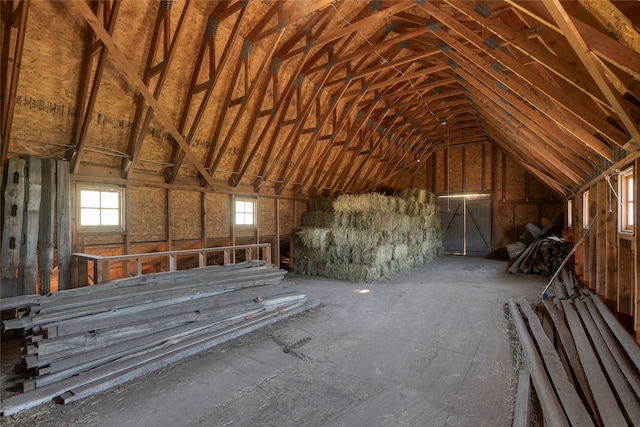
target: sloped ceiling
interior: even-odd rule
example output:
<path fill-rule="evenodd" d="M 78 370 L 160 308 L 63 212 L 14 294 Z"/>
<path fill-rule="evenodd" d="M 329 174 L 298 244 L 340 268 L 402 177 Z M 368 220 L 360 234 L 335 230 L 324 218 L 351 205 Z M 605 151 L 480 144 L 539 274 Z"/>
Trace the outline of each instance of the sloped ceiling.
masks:
<path fill-rule="evenodd" d="M 398 177 L 414 174 L 438 147 L 493 141 L 559 195 L 566 195 L 613 162 L 638 152 L 640 133 L 640 1 L 611 1 L 366 1 L 353 0 L 137 1 L 115 2 L 2 1 L 2 109 L 2 166 L 11 155 L 31 154 L 69 159 L 74 174 L 144 182 L 159 182 L 296 195 L 370 191 L 391 186 Z"/>

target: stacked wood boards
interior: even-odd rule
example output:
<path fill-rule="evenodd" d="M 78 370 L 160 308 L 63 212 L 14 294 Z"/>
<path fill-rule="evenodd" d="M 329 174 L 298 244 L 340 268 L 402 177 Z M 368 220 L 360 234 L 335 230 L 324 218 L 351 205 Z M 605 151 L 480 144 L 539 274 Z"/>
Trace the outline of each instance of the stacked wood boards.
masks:
<path fill-rule="evenodd" d="M 64 291 L 44 296 L 15 299 L 13 306 L 20 309 L 20 317 L 3 322 L 4 329 L 23 329 L 26 337 L 22 349 L 22 363 L 31 376 L 23 381 L 23 393 L 2 401 L 2 415 L 8 415 L 57 398 L 65 403 L 84 398 L 266 325 L 316 306 L 319 302 L 311 302 L 290 283 L 283 281 L 286 271 L 256 261 L 226 266 L 214 266 L 179 272 L 153 274 L 110 282 L 95 286 Z M 12 299 L 6 299 L 2 305 L 11 307 Z"/>
<path fill-rule="evenodd" d="M 509 304 L 512 317 L 522 349 L 525 364 L 519 379 L 514 426 L 528 426 L 534 424 L 536 417 L 546 425 L 560 426 L 564 425 L 635 426 L 640 425 L 640 347 L 631 336 L 614 317 L 598 296 L 574 286 L 574 281 L 567 278 L 571 273 L 565 270 L 554 282 L 555 298 L 541 300 L 534 311 L 530 302 L 523 298 L 518 301 L 511 300 Z"/>
<path fill-rule="evenodd" d="M 508 269 L 509 272 L 515 274 L 519 273 L 544 275 L 549 276 L 553 274 L 570 254 L 572 249 L 571 240 L 554 236 L 546 237 L 541 237 L 532 242 L 519 256 Z M 566 264 L 570 269 L 573 264 L 573 259 L 569 259 Z"/>
<path fill-rule="evenodd" d="M 303 215 L 302 223 L 307 225 L 296 232 L 297 238 L 294 255 L 294 269 L 297 273 L 346 280 L 353 282 L 370 282 L 401 273 L 412 267 L 431 261 L 443 253 L 442 242 L 443 234 L 434 195 L 425 190 L 407 189 L 395 196 L 387 196 L 375 193 L 356 195 L 343 195 L 333 199 L 325 198 L 311 199 L 309 203 L 310 210 Z"/>

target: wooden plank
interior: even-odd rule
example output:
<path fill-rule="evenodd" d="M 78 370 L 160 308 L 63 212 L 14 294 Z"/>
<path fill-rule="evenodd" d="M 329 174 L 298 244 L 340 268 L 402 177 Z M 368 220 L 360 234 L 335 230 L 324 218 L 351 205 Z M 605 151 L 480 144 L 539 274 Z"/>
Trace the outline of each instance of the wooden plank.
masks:
<path fill-rule="evenodd" d="M 531 308 L 525 297 L 521 297 L 519 301 L 521 309 L 528 320 L 529 327 L 541 354 L 546 369 L 564 410 L 571 425 L 583 425 L 587 426 L 592 424 L 591 418 L 570 381 L 566 372 L 552 342 L 547 336 L 540 321 Z"/>
<path fill-rule="evenodd" d="M 28 156 L 26 168 L 26 189 L 25 210 L 23 222 L 23 231 L 24 241 L 21 248 L 20 259 L 18 285 L 18 295 L 30 295 L 36 293 L 37 279 L 37 258 L 39 227 L 40 219 L 39 221 L 42 181 L 42 174 L 41 159 L 34 156 Z"/>
<path fill-rule="evenodd" d="M 46 295 L 51 291 L 50 286 L 51 275 L 53 270 L 54 250 L 55 211 L 56 193 L 56 160 L 44 158 L 42 161 L 42 193 L 40 209 L 40 218 L 38 244 L 38 272 L 40 280 L 40 295 Z"/>
<path fill-rule="evenodd" d="M 249 316 L 258 315 L 265 311 L 267 306 L 285 306 L 302 302 L 307 299 L 305 294 L 299 294 L 279 298 L 261 303 L 255 304 L 253 308 L 247 311 L 239 311 L 222 320 L 218 317 L 207 319 L 200 319 L 196 322 L 191 322 L 185 325 L 178 326 L 114 345 L 91 352 L 77 355 L 52 363 L 46 368 L 39 371 L 39 378 L 35 379 L 36 387 L 44 386 L 98 367 L 112 361 L 161 346 L 165 342 L 170 341 L 173 345 L 207 330 L 211 332 L 225 327 L 232 321 L 238 322 Z"/>
<path fill-rule="evenodd" d="M 611 350 L 606 343 L 588 309 L 583 301 L 576 300 L 574 303 L 578 311 L 592 342 L 602 366 L 611 382 L 613 389 L 630 424 L 640 422 L 640 401 L 639 397 L 629 383 L 615 359 Z"/>
<path fill-rule="evenodd" d="M 531 427 L 533 415 L 532 410 L 532 399 L 531 376 L 527 366 L 523 366 L 520 371 L 519 376 L 518 383 L 512 427 Z"/>
<path fill-rule="evenodd" d="M 568 358 L 573 373 L 584 396 L 588 404 L 591 415 L 599 421 L 597 409 L 591 388 L 590 388 L 583 368 L 579 358 L 575 343 L 560 311 L 562 304 L 559 310 L 547 300 L 542 301 L 553 322 L 557 332 L 558 336 Z"/>
<path fill-rule="evenodd" d="M 544 364 L 539 355 L 532 339 L 527 331 L 526 325 L 514 300 L 510 298 L 509 305 L 511 314 L 525 355 L 525 359 L 537 394 L 544 413 L 544 418 L 551 426 L 570 426 L 547 375 L 545 371 Z"/>
<path fill-rule="evenodd" d="M 263 300 L 292 295 L 299 290 L 295 287 L 281 281 L 281 284 L 240 289 L 235 290 L 208 298 L 198 300 L 172 307 L 165 311 L 148 312 L 149 316 L 142 316 L 128 315 L 129 321 L 115 325 L 101 325 L 98 329 L 73 335 L 43 339 L 31 342 L 28 354 L 33 356 L 26 368 L 45 367 L 55 361 L 61 360 L 78 354 L 82 354 L 125 341 L 134 339 L 189 323 L 215 318 L 221 321 L 226 319 L 235 314 L 252 310 L 256 308 L 257 295 Z"/>
<path fill-rule="evenodd" d="M 1 298 L 18 296 L 17 281 L 17 273 L 20 257 L 20 250 L 22 243 L 23 219 L 25 188 L 25 169 L 26 161 L 23 159 L 9 159 L 7 170 L 7 181 L 4 194 L 4 216 L 2 236 L 2 249 L 1 253 L 2 279 L 0 294 Z"/>
<path fill-rule="evenodd" d="M 66 380 L 3 400 L 2 405 L 2 415 L 7 416 L 46 402 L 71 390 L 71 394 L 66 394 L 64 400 L 68 403 L 76 398 L 96 392 L 124 382 L 165 366 L 201 351 L 211 348 L 219 344 L 277 321 L 296 313 L 302 312 L 319 305 L 319 302 L 312 302 L 281 313 L 271 313 L 244 323 L 240 327 L 230 328 L 225 332 L 218 331 L 211 335 L 205 335 L 183 344 L 177 348 L 169 347 L 152 352 L 126 360 L 113 362 L 97 368 L 90 373 L 72 377 Z M 99 384 L 90 391 L 79 389 L 83 386 L 99 380 Z"/>
<path fill-rule="evenodd" d="M 616 339 L 620 344 L 626 353 L 631 363 L 633 364 L 636 371 L 640 373 L 640 348 L 633 338 L 624 328 L 602 301 L 596 296 L 592 298 L 592 299 L 600 314 L 612 332 Z"/>
<path fill-rule="evenodd" d="M 71 274 L 70 270 L 71 254 L 70 194 L 70 186 L 69 163 L 65 161 L 56 161 L 56 169 L 57 173 L 56 180 L 56 216 L 57 238 L 58 287 L 58 290 L 71 289 Z"/>
<path fill-rule="evenodd" d="M 568 300 L 564 300 L 562 303 L 570 330 L 575 342 L 579 357 L 586 374 L 587 380 L 592 391 L 600 417 L 605 426 L 626 425 L 626 421 L 614 396 L 586 334 L 574 305 Z"/>

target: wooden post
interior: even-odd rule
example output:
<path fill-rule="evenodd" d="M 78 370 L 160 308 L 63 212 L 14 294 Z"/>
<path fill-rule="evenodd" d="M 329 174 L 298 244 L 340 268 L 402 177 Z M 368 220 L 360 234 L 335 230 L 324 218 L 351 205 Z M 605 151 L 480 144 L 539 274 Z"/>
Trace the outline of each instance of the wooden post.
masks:
<path fill-rule="evenodd" d="M 27 160 L 26 199 L 26 203 L 25 216 L 23 220 L 23 227 L 24 243 L 21 248 L 18 282 L 18 295 L 31 295 L 36 294 L 37 282 L 37 258 L 39 227 L 39 221 L 42 181 L 42 176 L 41 159 L 34 156 L 28 156 Z"/>
<path fill-rule="evenodd" d="M 24 204 L 25 184 L 25 167 L 26 163 L 24 159 L 9 159 L 7 170 L 7 183 L 4 195 L 5 202 L 4 209 L 4 224 L 3 222 L 1 261 L 2 279 L 0 293 L 0 297 L 6 297 L 17 296 L 17 277 L 16 273 L 19 264 L 20 250 L 22 242 L 22 228 Z"/>
<path fill-rule="evenodd" d="M 609 187 L 607 190 L 606 211 L 606 242 L 605 255 L 606 261 L 605 284 L 605 302 L 609 308 L 614 312 L 616 311 L 617 291 L 617 266 L 618 248 L 617 241 L 618 203 L 612 193 L 612 191 Z M 610 180 L 615 189 L 618 181 L 612 176 Z"/>
<path fill-rule="evenodd" d="M 57 184 L 56 199 L 57 221 L 57 237 L 58 271 L 58 290 L 71 289 L 70 259 L 71 260 L 70 198 L 70 186 L 69 163 L 65 161 L 56 161 L 57 173 Z"/>
<path fill-rule="evenodd" d="M 597 184 L 596 191 L 597 195 L 596 202 L 596 206 L 598 217 L 596 225 L 595 242 L 595 287 L 597 295 L 606 297 L 606 263 L 607 231 L 608 207 L 608 185 L 606 180 L 600 180 Z"/>
<path fill-rule="evenodd" d="M 38 248 L 38 271 L 40 279 L 40 295 L 46 295 L 51 291 L 50 286 L 50 282 L 53 266 L 54 244 L 53 240 L 54 236 L 56 191 L 55 181 L 56 169 L 54 160 L 53 159 L 42 159 L 42 193 L 40 211 L 40 218 Z"/>

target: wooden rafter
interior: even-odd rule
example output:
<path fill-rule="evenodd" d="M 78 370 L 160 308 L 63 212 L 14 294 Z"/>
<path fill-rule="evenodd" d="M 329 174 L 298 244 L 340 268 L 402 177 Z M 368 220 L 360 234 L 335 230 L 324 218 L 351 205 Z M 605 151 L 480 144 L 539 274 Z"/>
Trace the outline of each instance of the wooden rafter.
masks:
<path fill-rule="evenodd" d="M 190 145 L 201 121 L 212 94 L 226 65 L 230 59 L 232 49 L 239 35 L 239 29 L 247 8 L 245 0 L 240 0 L 233 5 L 239 5 L 239 12 L 230 35 L 226 42 L 222 55 L 217 65 L 215 59 L 215 37 L 219 23 L 223 19 L 217 16 L 225 12 L 225 6 L 230 9 L 234 6 L 221 1 L 209 17 L 203 38 L 197 63 L 192 76 L 191 85 L 186 97 L 178 127 L 181 133 L 183 131 L 191 108 L 193 95 L 203 89 L 204 93 L 186 138 L 187 144 Z M 184 158 L 185 154 L 179 145 L 175 145 L 171 158 L 171 166 L 165 169 L 165 180 L 169 183 L 174 183 Z M 204 59 L 207 49 L 209 53 L 208 63 L 209 71 L 208 79 L 203 83 L 197 83 L 199 73 L 204 64 Z M 207 176 L 203 175 L 202 171 L 199 171 L 203 180 L 208 183 L 212 175 L 207 171 Z M 232 15 L 225 14 L 224 18 Z M 210 148 L 211 151 L 214 144 Z"/>
<path fill-rule="evenodd" d="M 562 157 L 573 162 L 583 168 L 587 165 L 589 170 L 591 165 L 582 160 L 577 156 L 581 156 L 586 159 L 591 158 L 596 162 L 596 153 L 581 146 L 579 141 L 571 140 L 569 136 L 556 131 L 554 123 L 534 111 L 512 93 L 498 89 L 488 76 L 478 73 L 471 73 L 462 69 L 458 71 L 468 84 L 467 89 L 475 88 L 479 91 L 474 93 L 473 99 L 478 103 L 487 99 L 492 101 L 496 107 L 507 112 L 512 117 L 519 121 L 529 128 L 534 130 L 539 135 L 541 146 L 545 139 L 550 147 L 555 146 L 562 153 Z M 456 53 L 451 53 L 453 58 L 458 59 Z M 548 156 L 543 153 L 544 157 Z"/>
<path fill-rule="evenodd" d="M 478 35 L 432 4 L 428 3 L 420 6 L 433 17 L 470 42 L 498 63 L 500 67 L 505 67 L 513 72 L 517 76 L 557 102 L 566 106 L 576 113 L 572 118 L 560 114 L 555 107 L 544 102 L 530 89 L 517 81 L 486 59 L 482 57 L 450 35 L 448 31 L 441 29 L 434 32 L 437 37 L 462 54 L 470 61 L 477 65 L 482 62 L 482 67 L 495 76 L 498 81 L 510 87 L 521 96 L 526 96 L 526 100 L 540 110 L 553 114 L 553 119 L 558 121 L 558 125 L 570 127 L 569 131 L 576 133 L 604 157 L 610 159 L 612 155 L 610 148 L 584 129 L 589 128 L 599 132 L 613 143 L 620 145 L 626 142 L 627 136 L 581 103 L 570 97 L 518 62 L 500 49 L 492 49 L 485 44 L 485 40 Z M 578 119 L 579 124 L 575 123 Z"/>
<path fill-rule="evenodd" d="M 30 4 L 29 0 L 11 1 L 5 4 L 6 9 L 2 18 L 5 32 L 3 36 L 3 49 L 1 57 L 0 77 L 2 94 L 2 113 L 0 142 L 2 146 L 0 150 L 0 172 L 2 177 L 0 181 L 4 181 L 4 169 L 8 154 L 16 95 L 22 59 L 28 14 Z"/>
<path fill-rule="evenodd" d="M 77 113 L 74 122 L 72 134 L 72 146 L 67 152 L 65 157 L 69 160 L 71 173 L 77 173 L 85 146 L 87 133 L 92 119 L 94 109 L 101 83 L 103 72 L 107 62 L 108 51 L 102 43 L 94 44 L 94 32 L 89 28 L 85 50 L 85 55 L 81 80 L 81 91 L 78 98 Z M 96 16 L 102 10 L 105 27 L 109 35 L 113 34 L 121 2 L 117 1 L 111 2 L 100 0 L 96 5 Z M 92 72 L 93 56 L 98 51 L 100 52 L 95 71 Z M 93 82 L 89 90 L 89 81 Z"/>
<path fill-rule="evenodd" d="M 623 102 L 620 95 L 613 90 L 608 82 L 603 70 L 590 52 L 591 51 L 559 0 L 550 0 L 543 3 L 565 35 L 568 41 L 589 73 L 605 96 L 615 111 L 633 140 L 628 146 L 632 147 L 636 150 L 640 145 L 640 125 L 632 118 Z"/>
<path fill-rule="evenodd" d="M 553 54 L 539 44 L 533 41 L 523 31 L 517 31 L 494 16 L 483 17 L 473 10 L 472 5 L 468 2 L 446 0 L 451 5 L 497 36 L 509 43 L 514 48 L 520 51 L 533 60 L 598 102 L 610 108 L 606 99 L 594 83 L 590 76 L 570 64 L 564 59 Z"/>
<path fill-rule="evenodd" d="M 187 0 L 182 11 L 179 21 L 174 33 L 170 37 L 171 31 L 170 19 L 171 11 L 171 3 L 167 1 L 162 1 L 159 7 L 150 48 L 148 53 L 144 74 L 142 80 L 148 86 L 152 77 L 158 75 L 154 93 L 154 98 L 159 99 L 165 81 L 173 59 L 176 48 L 191 2 Z M 127 179 L 134 168 L 153 114 L 153 109 L 147 107 L 145 112 L 146 103 L 143 97 L 138 97 L 127 153 L 127 157 L 123 158 L 121 166 L 121 175 Z M 161 60 L 156 64 L 156 58 L 162 39 L 164 41 Z"/>
<path fill-rule="evenodd" d="M 83 2 L 69 2 L 64 4 L 71 9 L 77 11 L 90 25 L 98 37 L 109 51 L 115 62 L 125 74 L 131 82 L 145 98 L 147 103 L 154 109 L 155 113 L 162 124 L 185 152 L 186 156 L 192 161 L 200 173 L 205 174 L 205 169 L 190 149 L 187 143 L 169 116 L 145 85 L 143 81 L 139 78 L 135 69 L 129 62 L 123 52 L 119 49 L 110 35 L 88 5 Z M 213 187 L 215 184 L 210 175 L 207 182 Z"/>
<path fill-rule="evenodd" d="M 271 129 L 275 121 L 275 128 L 272 135 L 277 136 L 291 100 L 295 92 L 296 81 L 301 74 L 306 64 L 306 61 L 310 54 L 310 50 L 306 49 L 298 60 L 295 68 L 291 74 L 291 78 L 271 109 L 269 118 L 267 121 L 242 167 L 240 167 L 240 162 L 244 159 L 239 155 L 238 161 L 229 182 L 233 185 L 237 186 L 246 174 L 249 167 L 262 145 L 265 144 L 266 136 Z M 266 167 L 266 163 L 273 148 L 275 142 L 271 141 L 267 146 L 267 153 L 264 157 L 260 168 L 261 172 L 258 177 L 254 182 L 254 187 L 260 188 L 262 184 L 260 178 Z M 307 35 L 306 30 L 300 30 L 293 38 L 298 39 Z M 319 25 L 318 32 L 326 30 L 326 25 Z M 279 49 L 280 54 L 275 54 L 278 58 L 285 53 L 283 49 Z M 321 17 L 326 24 L 327 21 L 324 19 L 332 15 L 328 15 Z M 252 137 L 249 131 L 246 138 Z M 277 73 L 275 69 L 274 80 Z M 247 138 L 245 146 L 249 143 Z"/>

